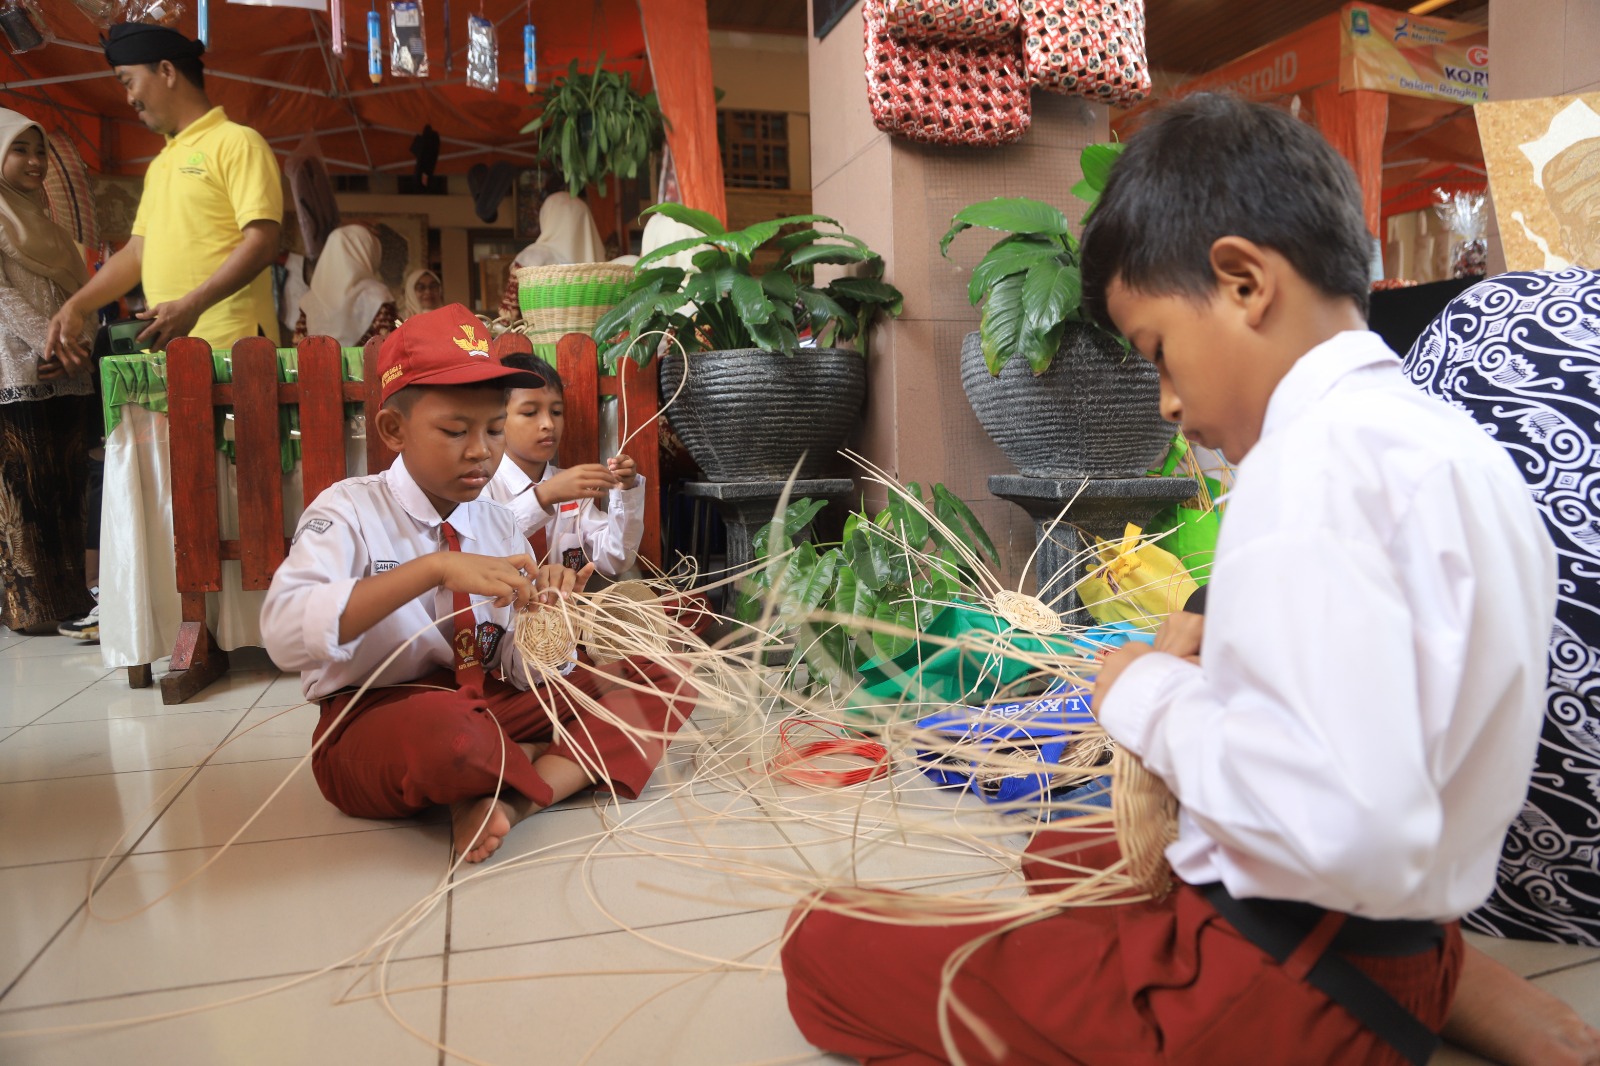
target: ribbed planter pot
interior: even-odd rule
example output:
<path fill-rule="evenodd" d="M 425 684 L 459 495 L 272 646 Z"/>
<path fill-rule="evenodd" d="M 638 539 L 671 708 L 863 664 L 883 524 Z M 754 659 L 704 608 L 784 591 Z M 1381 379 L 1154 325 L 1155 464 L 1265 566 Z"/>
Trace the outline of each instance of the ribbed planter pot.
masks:
<path fill-rule="evenodd" d="M 865 361 L 859 353 L 840 349 L 799 349 L 794 356 L 752 349 L 690 353 L 688 383 L 665 415 L 709 481 L 782 481 L 788 478 L 804 453 L 800 478 L 815 478 L 837 463 L 836 453 L 859 418 L 866 387 Z M 659 381 L 664 405 L 675 393 L 683 374 L 684 358 L 674 351 L 662 356 Z"/>
<path fill-rule="evenodd" d="M 1057 356 L 1044 374 L 1036 376 L 1023 356 L 1011 357 L 997 377 L 990 374 L 982 356 L 979 332 L 967 334 L 961 352 L 961 377 L 968 401 L 986 432 L 1024 476 L 1043 478 L 1109 478 L 1142 476 L 1162 457 L 1176 429 L 1161 418 L 1159 377 L 1155 368 L 1136 354 L 1126 351 L 1101 330 L 1069 323 Z"/>

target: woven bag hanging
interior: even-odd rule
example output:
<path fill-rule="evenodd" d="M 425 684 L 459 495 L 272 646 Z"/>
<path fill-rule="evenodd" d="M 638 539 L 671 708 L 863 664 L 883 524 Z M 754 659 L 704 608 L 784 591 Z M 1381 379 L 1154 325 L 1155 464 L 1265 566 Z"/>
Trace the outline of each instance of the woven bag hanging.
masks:
<path fill-rule="evenodd" d="M 1019 0 L 887 0 L 886 23 L 889 33 L 895 37 L 915 40 L 1008 41 L 1016 35 L 1020 22 Z"/>
<path fill-rule="evenodd" d="M 925 43 L 893 38 L 887 30 L 884 0 L 867 0 L 863 7 L 866 49 L 866 76 L 871 113 L 877 129 L 923 143 L 991 147 L 1013 143 L 1022 137 L 1031 124 L 1031 103 L 1019 45 L 1014 41 L 1004 44 L 965 42 Z"/>
<path fill-rule="evenodd" d="M 1027 75 L 1031 84 L 1048 91 L 1081 96 L 1098 102 L 1125 105 L 1144 99 L 1150 92 L 1150 77 L 1145 48 L 1144 0 L 1020 0 L 1023 23 L 1023 46 Z"/>

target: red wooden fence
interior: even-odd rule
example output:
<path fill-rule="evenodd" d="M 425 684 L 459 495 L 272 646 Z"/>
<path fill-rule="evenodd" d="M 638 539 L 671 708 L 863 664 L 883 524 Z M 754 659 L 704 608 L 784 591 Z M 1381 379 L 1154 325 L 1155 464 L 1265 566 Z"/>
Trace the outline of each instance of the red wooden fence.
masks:
<path fill-rule="evenodd" d="M 228 659 L 206 626 L 206 594 L 221 591 L 221 561 L 239 560 L 244 590 L 266 590 L 290 543 L 284 526 L 279 408 L 286 405 L 299 406 L 303 506 L 346 474 L 343 405 L 362 402 L 366 415 L 367 471 L 376 474 L 394 460 L 375 430 L 380 394 L 376 364 L 380 340 L 370 341 L 364 352 L 364 382 L 343 382 L 340 347 L 329 337 L 303 340 L 298 349 L 298 382 L 279 383 L 276 349 L 266 338 L 243 339 L 232 349 L 232 383 L 214 382 L 211 347 L 197 338 L 175 339 L 166 353 L 177 587 L 182 602 L 182 625 L 172 654 L 171 672 L 162 678 L 163 703 L 181 703 L 227 671 Z M 654 416 L 658 405 L 655 366 L 642 370 L 630 365 L 622 380 L 598 375 L 595 341 L 583 334 L 569 334 L 558 343 L 559 366 L 565 385 L 565 430 L 558 458 L 562 466 L 595 461 L 599 454 L 599 397 L 627 393 L 628 431 Z M 215 408 L 233 408 L 240 534 L 236 540 L 220 537 Z M 660 566 L 658 438 L 652 426 L 628 448 L 648 486 L 641 556 Z M 508 334 L 496 339 L 492 350 L 497 357 L 532 348 L 524 336 Z M 148 684 L 148 667 L 130 670 L 130 680 L 141 674 Z"/>

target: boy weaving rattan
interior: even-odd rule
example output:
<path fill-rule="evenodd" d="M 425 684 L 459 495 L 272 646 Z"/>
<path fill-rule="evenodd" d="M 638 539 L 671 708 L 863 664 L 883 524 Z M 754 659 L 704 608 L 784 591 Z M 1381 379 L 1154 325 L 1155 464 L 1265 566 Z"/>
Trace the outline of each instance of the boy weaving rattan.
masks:
<path fill-rule="evenodd" d="M 1510 1061 L 1547 1064 L 1593 1061 L 1596 1035 L 1554 1000 L 1463 947 L 1456 920 L 1488 895 L 1504 831 L 1522 804 L 1540 726 L 1545 647 L 1554 605 L 1553 551 L 1510 459 L 1468 417 L 1410 387 L 1394 354 L 1366 328 L 1369 239 L 1351 170 L 1315 130 L 1279 109 L 1200 94 L 1167 108 L 1128 144 L 1085 231 L 1084 301 L 1161 371 L 1163 414 L 1238 465 L 1198 646 L 1126 647 L 1102 664 L 1094 700 L 1102 725 L 1171 789 L 1181 805 L 1178 840 L 1166 850 L 1179 884 L 1164 900 L 1059 910 L 1013 928 L 914 928 L 817 911 L 799 920 L 783 955 L 792 1012 L 812 1042 L 874 1063 L 983 1062 L 1165 1064 L 1426 1062 L 1439 1032 Z M 1063 843 L 1059 834 L 1039 833 L 1023 867 L 1036 880 Z M 949 1002 L 941 1003 L 945 962 L 976 939 L 982 942 L 948 980 Z"/>

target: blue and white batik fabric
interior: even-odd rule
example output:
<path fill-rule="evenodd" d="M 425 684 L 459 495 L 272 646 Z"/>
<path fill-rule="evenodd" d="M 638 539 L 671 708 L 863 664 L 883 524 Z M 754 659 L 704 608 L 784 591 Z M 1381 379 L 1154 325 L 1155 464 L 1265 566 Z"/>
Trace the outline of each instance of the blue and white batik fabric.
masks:
<path fill-rule="evenodd" d="M 1600 946 L 1600 273 L 1573 267 L 1565 270 L 1499 274 L 1455 297 L 1417 341 L 1405 361 L 1406 374 L 1426 391 L 1464 409 L 1511 453 L 1536 499 L 1558 552 L 1559 600 L 1551 644 L 1546 716 L 1531 785 L 1524 809 L 1508 831 L 1493 896 L 1464 923 L 1481 932 L 1513 938 L 1552 940 Z"/>

